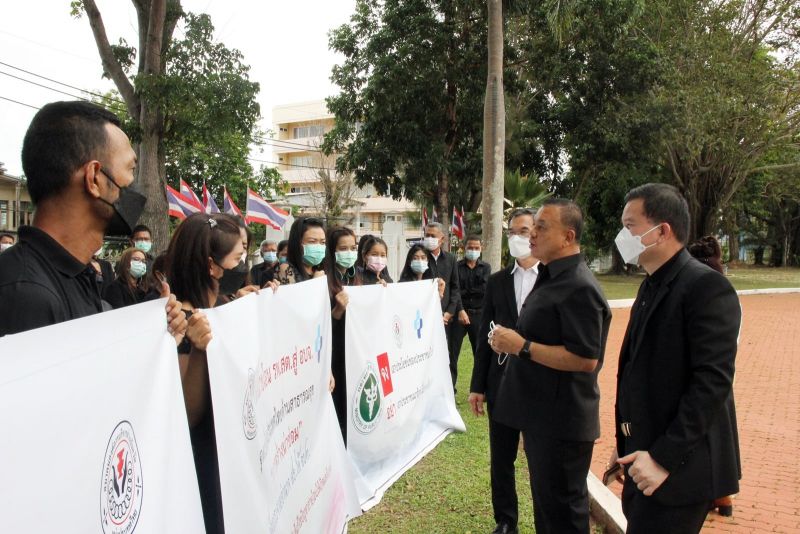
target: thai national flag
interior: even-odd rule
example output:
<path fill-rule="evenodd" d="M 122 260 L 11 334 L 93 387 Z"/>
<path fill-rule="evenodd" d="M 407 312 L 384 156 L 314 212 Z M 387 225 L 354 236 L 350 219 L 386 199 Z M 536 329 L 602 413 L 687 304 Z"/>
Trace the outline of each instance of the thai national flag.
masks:
<path fill-rule="evenodd" d="M 284 226 L 289 215 L 289 213 L 270 204 L 253 191 L 248 188 L 246 209 L 247 207 L 247 212 L 246 223 L 258 223 L 270 226 L 278 231 Z"/>
<path fill-rule="evenodd" d="M 213 197 L 210 193 L 206 186 L 204 181 L 202 192 L 204 209 L 207 214 L 220 213 L 218 206 L 217 206 Z"/>
<path fill-rule="evenodd" d="M 204 212 L 205 210 L 201 201 L 196 195 L 191 188 L 185 181 L 181 179 L 180 182 L 180 192 L 183 197 L 195 207 L 198 209 L 198 212 Z"/>
<path fill-rule="evenodd" d="M 186 219 L 186 215 L 183 210 L 178 200 L 183 196 L 168 185 L 165 185 L 168 204 L 168 215 L 182 220 Z"/>
<path fill-rule="evenodd" d="M 451 232 L 455 235 L 460 239 L 464 239 L 464 229 L 463 210 L 462 206 L 462 212 L 460 212 L 453 206 L 453 211 L 451 227 Z"/>
<path fill-rule="evenodd" d="M 243 218 L 240 210 L 233 201 L 225 186 L 224 188 L 223 193 L 223 209 L 225 213 Z"/>

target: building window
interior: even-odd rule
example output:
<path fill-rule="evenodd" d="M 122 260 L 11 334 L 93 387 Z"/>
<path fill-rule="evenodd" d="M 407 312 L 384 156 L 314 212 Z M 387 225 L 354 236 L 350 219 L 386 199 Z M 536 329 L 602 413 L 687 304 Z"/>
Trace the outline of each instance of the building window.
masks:
<path fill-rule="evenodd" d="M 385 222 L 394 221 L 403 221 L 403 215 L 392 214 L 388 214 L 384 216 L 384 220 Z"/>
<path fill-rule="evenodd" d="M 300 166 L 307 167 L 312 166 L 312 156 L 293 156 L 289 158 L 289 164 L 295 166 Z"/>
<path fill-rule="evenodd" d="M 0 228 L 5 229 L 9 229 L 9 224 L 8 201 L 0 200 Z"/>
<path fill-rule="evenodd" d="M 324 135 L 324 127 L 320 125 L 307 125 L 309 126 L 295 127 L 293 129 L 293 138 L 296 139 L 311 137 L 316 137 Z"/>
<path fill-rule="evenodd" d="M 290 190 L 291 193 L 311 193 L 312 191 L 311 187 L 305 186 L 299 186 L 295 187 L 291 187 Z"/>

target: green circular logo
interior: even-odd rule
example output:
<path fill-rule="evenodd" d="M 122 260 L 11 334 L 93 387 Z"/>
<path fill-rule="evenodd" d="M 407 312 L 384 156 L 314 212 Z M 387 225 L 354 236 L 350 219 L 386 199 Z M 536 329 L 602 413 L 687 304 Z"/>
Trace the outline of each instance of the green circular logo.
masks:
<path fill-rule="evenodd" d="M 377 375 L 371 363 L 365 370 L 356 388 L 352 414 L 355 427 L 360 432 L 365 434 L 371 432 L 379 422 L 381 410 L 381 393 Z"/>

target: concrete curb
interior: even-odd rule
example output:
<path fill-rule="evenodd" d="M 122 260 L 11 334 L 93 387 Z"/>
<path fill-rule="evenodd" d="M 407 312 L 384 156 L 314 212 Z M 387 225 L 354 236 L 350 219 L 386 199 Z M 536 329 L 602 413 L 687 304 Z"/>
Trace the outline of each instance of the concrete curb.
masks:
<path fill-rule="evenodd" d="M 627 527 L 627 521 L 622 511 L 621 503 L 620 499 L 603 484 L 593 473 L 589 472 L 587 476 L 587 484 L 589 492 L 590 506 L 590 512 L 593 518 L 596 522 L 604 527 L 606 533 L 611 534 L 624 534 Z"/>

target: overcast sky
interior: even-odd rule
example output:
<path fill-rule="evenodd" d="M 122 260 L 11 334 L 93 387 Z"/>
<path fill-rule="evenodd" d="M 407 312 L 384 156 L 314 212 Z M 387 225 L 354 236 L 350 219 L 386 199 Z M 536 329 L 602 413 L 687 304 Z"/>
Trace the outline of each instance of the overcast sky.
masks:
<path fill-rule="evenodd" d="M 216 30 L 216 39 L 244 53 L 244 61 L 251 66 L 251 79 L 260 83 L 259 101 L 262 113 L 262 127 L 271 128 L 271 108 L 276 105 L 323 98 L 337 91 L 329 79 L 332 66 L 342 59 L 328 50 L 328 31 L 349 20 L 356 0 L 182 0 L 184 11 L 209 13 Z M 21 2 L 4 2 L 0 27 L 0 62 L 77 87 L 95 91 L 105 91 L 114 87 L 110 81 L 102 79 L 100 61 L 87 18 L 75 19 L 70 17 L 70 0 L 28 0 Z M 36 110 L 0 98 L 0 160 L 12 175 L 21 175 L 20 150 L 24 133 Z M 115 44 L 120 36 L 132 44 L 138 43 L 135 12 L 130 2 L 123 0 L 97 0 L 110 41 Z M 50 101 L 73 99 L 69 96 L 0 74 L 0 97 L 39 107 Z M 10 74 L 81 96 L 85 95 L 0 64 L 0 72 Z"/>

